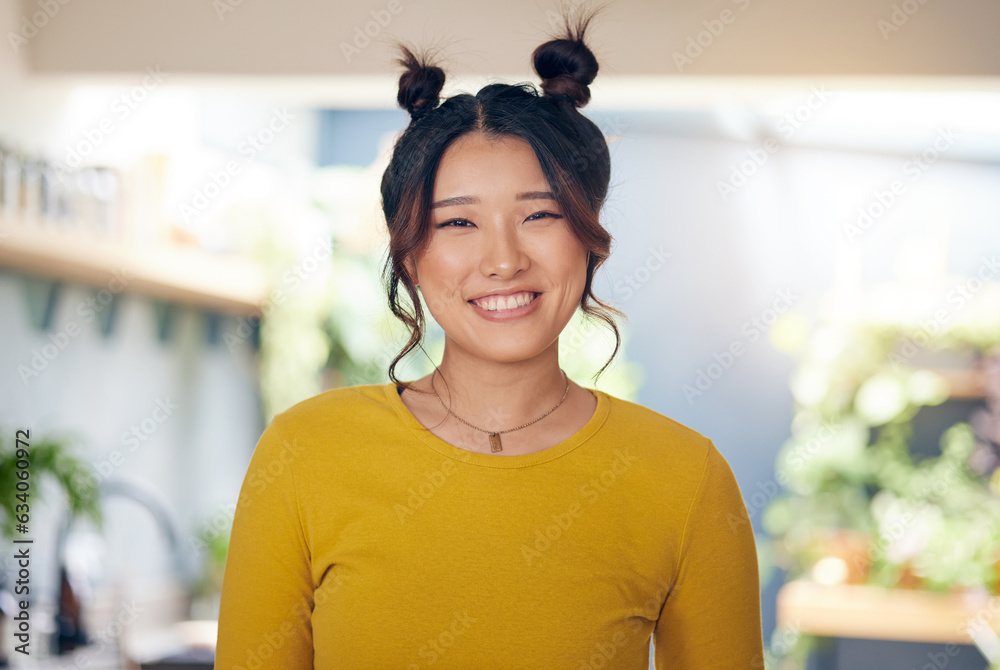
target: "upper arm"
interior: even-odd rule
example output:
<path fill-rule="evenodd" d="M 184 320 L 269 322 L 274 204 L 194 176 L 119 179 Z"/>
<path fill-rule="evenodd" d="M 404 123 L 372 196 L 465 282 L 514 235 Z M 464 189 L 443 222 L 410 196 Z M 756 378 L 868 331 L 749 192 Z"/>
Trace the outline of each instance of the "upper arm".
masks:
<path fill-rule="evenodd" d="M 313 592 L 309 549 L 301 522 L 296 492 L 294 470 L 303 471 L 302 454 L 294 442 L 284 439 L 273 421 L 262 435 L 251 458 L 235 512 L 222 586 L 215 670 L 231 670 L 238 667 L 248 668 L 293 670 L 313 668 L 313 645 L 311 623 Z"/>
<path fill-rule="evenodd" d="M 673 587 L 662 609 L 654 631 L 654 657 L 656 670 L 731 669 L 764 668 L 758 563 L 752 526 L 736 480 L 729 465 L 713 444 L 709 443 L 703 474 L 687 516 Z"/>

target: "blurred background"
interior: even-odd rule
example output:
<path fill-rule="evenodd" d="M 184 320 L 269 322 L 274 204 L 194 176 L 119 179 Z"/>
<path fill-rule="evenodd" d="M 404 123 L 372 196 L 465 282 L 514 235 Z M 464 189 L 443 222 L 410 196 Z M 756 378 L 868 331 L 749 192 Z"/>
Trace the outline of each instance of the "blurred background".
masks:
<path fill-rule="evenodd" d="M 387 366 L 407 337 L 389 313 L 379 276 L 388 243 L 377 190 L 393 140 L 409 120 L 395 102 L 398 73 L 387 38 L 440 48 L 447 97 L 494 81 L 539 83 L 530 66 L 531 51 L 562 25 L 560 5 L 521 1 L 472 5 L 449 0 L 321 2 L 0 0 L 0 502 L 2 529 L 0 656 L 15 667 L 211 668 L 222 571 L 236 498 L 257 438 L 274 414 L 329 387 L 387 382 Z M 734 469 L 758 538 L 767 669 L 978 669 L 1000 666 L 1000 457 L 1000 41 L 1000 5 L 982 0 L 848 0 L 837 3 L 747 0 L 616 1 L 591 24 L 588 41 L 602 66 L 585 112 L 608 137 L 614 176 L 603 222 L 615 239 L 612 256 L 595 278 L 595 293 L 627 313 L 623 350 L 596 386 L 680 421 L 711 438 Z M 561 364 L 575 381 L 588 387 L 613 348 L 612 336 L 577 315 L 560 338 Z M 17 552 L 30 546 L 32 657 L 15 652 Z M 25 516 L 17 455 L 18 439 L 30 445 L 30 512 Z M 411 380 L 433 369 L 427 357 L 410 355 L 399 376 Z M 440 361 L 441 332 L 430 318 L 425 350 Z"/>

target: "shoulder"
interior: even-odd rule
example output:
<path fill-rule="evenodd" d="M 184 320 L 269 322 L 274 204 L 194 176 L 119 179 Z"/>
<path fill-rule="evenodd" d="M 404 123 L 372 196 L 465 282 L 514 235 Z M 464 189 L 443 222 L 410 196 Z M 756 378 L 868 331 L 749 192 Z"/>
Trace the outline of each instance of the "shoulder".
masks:
<path fill-rule="evenodd" d="M 371 384 L 331 389 L 301 401 L 276 414 L 264 430 L 254 451 L 254 467 L 279 469 L 278 463 L 287 464 L 298 474 L 300 485 L 304 486 L 321 473 L 328 479 L 336 472 L 352 472 L 366 463 L 373 463 L 372 455 L 382 453 L 381 449 L 371 449 L 392 440 L 384 431 L 392 425 L 396 411 L 388 404 L 385 384 Z"/>
<path fill-rule="evenodd" d="M 342 420 L 346 418 L 391 410 L 387 405 L 384 384 L 367 384 L 330 389 L 297 403 L 275 415 L 273 421 L 284 426 L 288 426 L 323 419 L 331 419 Z"/>
<path fill-rule="evenodd" d="M 642 463 L 642 477 L 654 490 L 661 490 L 665 482 L 670 482 L 671 487 L 683 496 L 693 496 L 706 472 L 724 460 L 710 438 L 698 431 L 676 420 L 657 411 L 633 402 L 608 395 L 611 406 L 604 432 L 607 440 L 621 446 L 622 450 L 630 455 L 632 462 Z"/>
<path fill-rule="evenodd" d="M 629 436 L 655 445 L 659 448 L 670 447 L 687 451 L 704 460 L 708 450 L 713 447 L 710 438 L 682 423 L 657 411 L 630 401 L 606 394 L 611 404 L 609 419 L 613 421 L 615 430 Z"/>
<path fill-rule="evenodd" d="M 264 431 L 262 439 L 294 444 L 328 452 L 332 445 L 363 442 L 374 434 L 374 426 L 385 426 L 396 414 L 387 401 L 385 384 L 369 384 L 331 389 L 301 401 L 276 414 Z"/>

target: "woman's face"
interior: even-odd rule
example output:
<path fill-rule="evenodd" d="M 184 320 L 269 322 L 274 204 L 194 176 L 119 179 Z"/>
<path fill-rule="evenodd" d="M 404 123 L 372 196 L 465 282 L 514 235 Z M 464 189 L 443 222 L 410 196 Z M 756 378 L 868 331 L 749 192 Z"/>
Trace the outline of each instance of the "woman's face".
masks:
<path fill-rule="evenodd" d="M 458 346 L 477 357 L 504 363 L 532 358 L 553 345 L 580 303 L 586 282 L 587 251 L 577 239 L 553 195 L 531 146 L 523 139 L 508 137 L 492 142 L 477 132 L 460 137 L 442 155 L 434 185 L 430 224 L 425 251 L 408 268 L 436 322 L 442 327 L 450 346 Z M 534 300 L 521 308 L 493 311 L 475 304 L 471 300 L 492 294 L 512 295 L 523 304 L 525 293 Z"/>

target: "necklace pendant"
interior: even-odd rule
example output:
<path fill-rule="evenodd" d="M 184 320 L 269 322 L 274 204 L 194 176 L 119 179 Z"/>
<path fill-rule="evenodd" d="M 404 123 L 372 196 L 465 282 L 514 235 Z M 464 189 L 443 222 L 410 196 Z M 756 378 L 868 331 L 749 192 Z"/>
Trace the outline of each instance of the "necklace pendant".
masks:
<path fill-rule="evenodd" d="M 492 452 L 498 452 L 502 450 L 501 440 L 499 432 L 494 432 L 489 434 L 489 437 L 491 449 Z"/>

